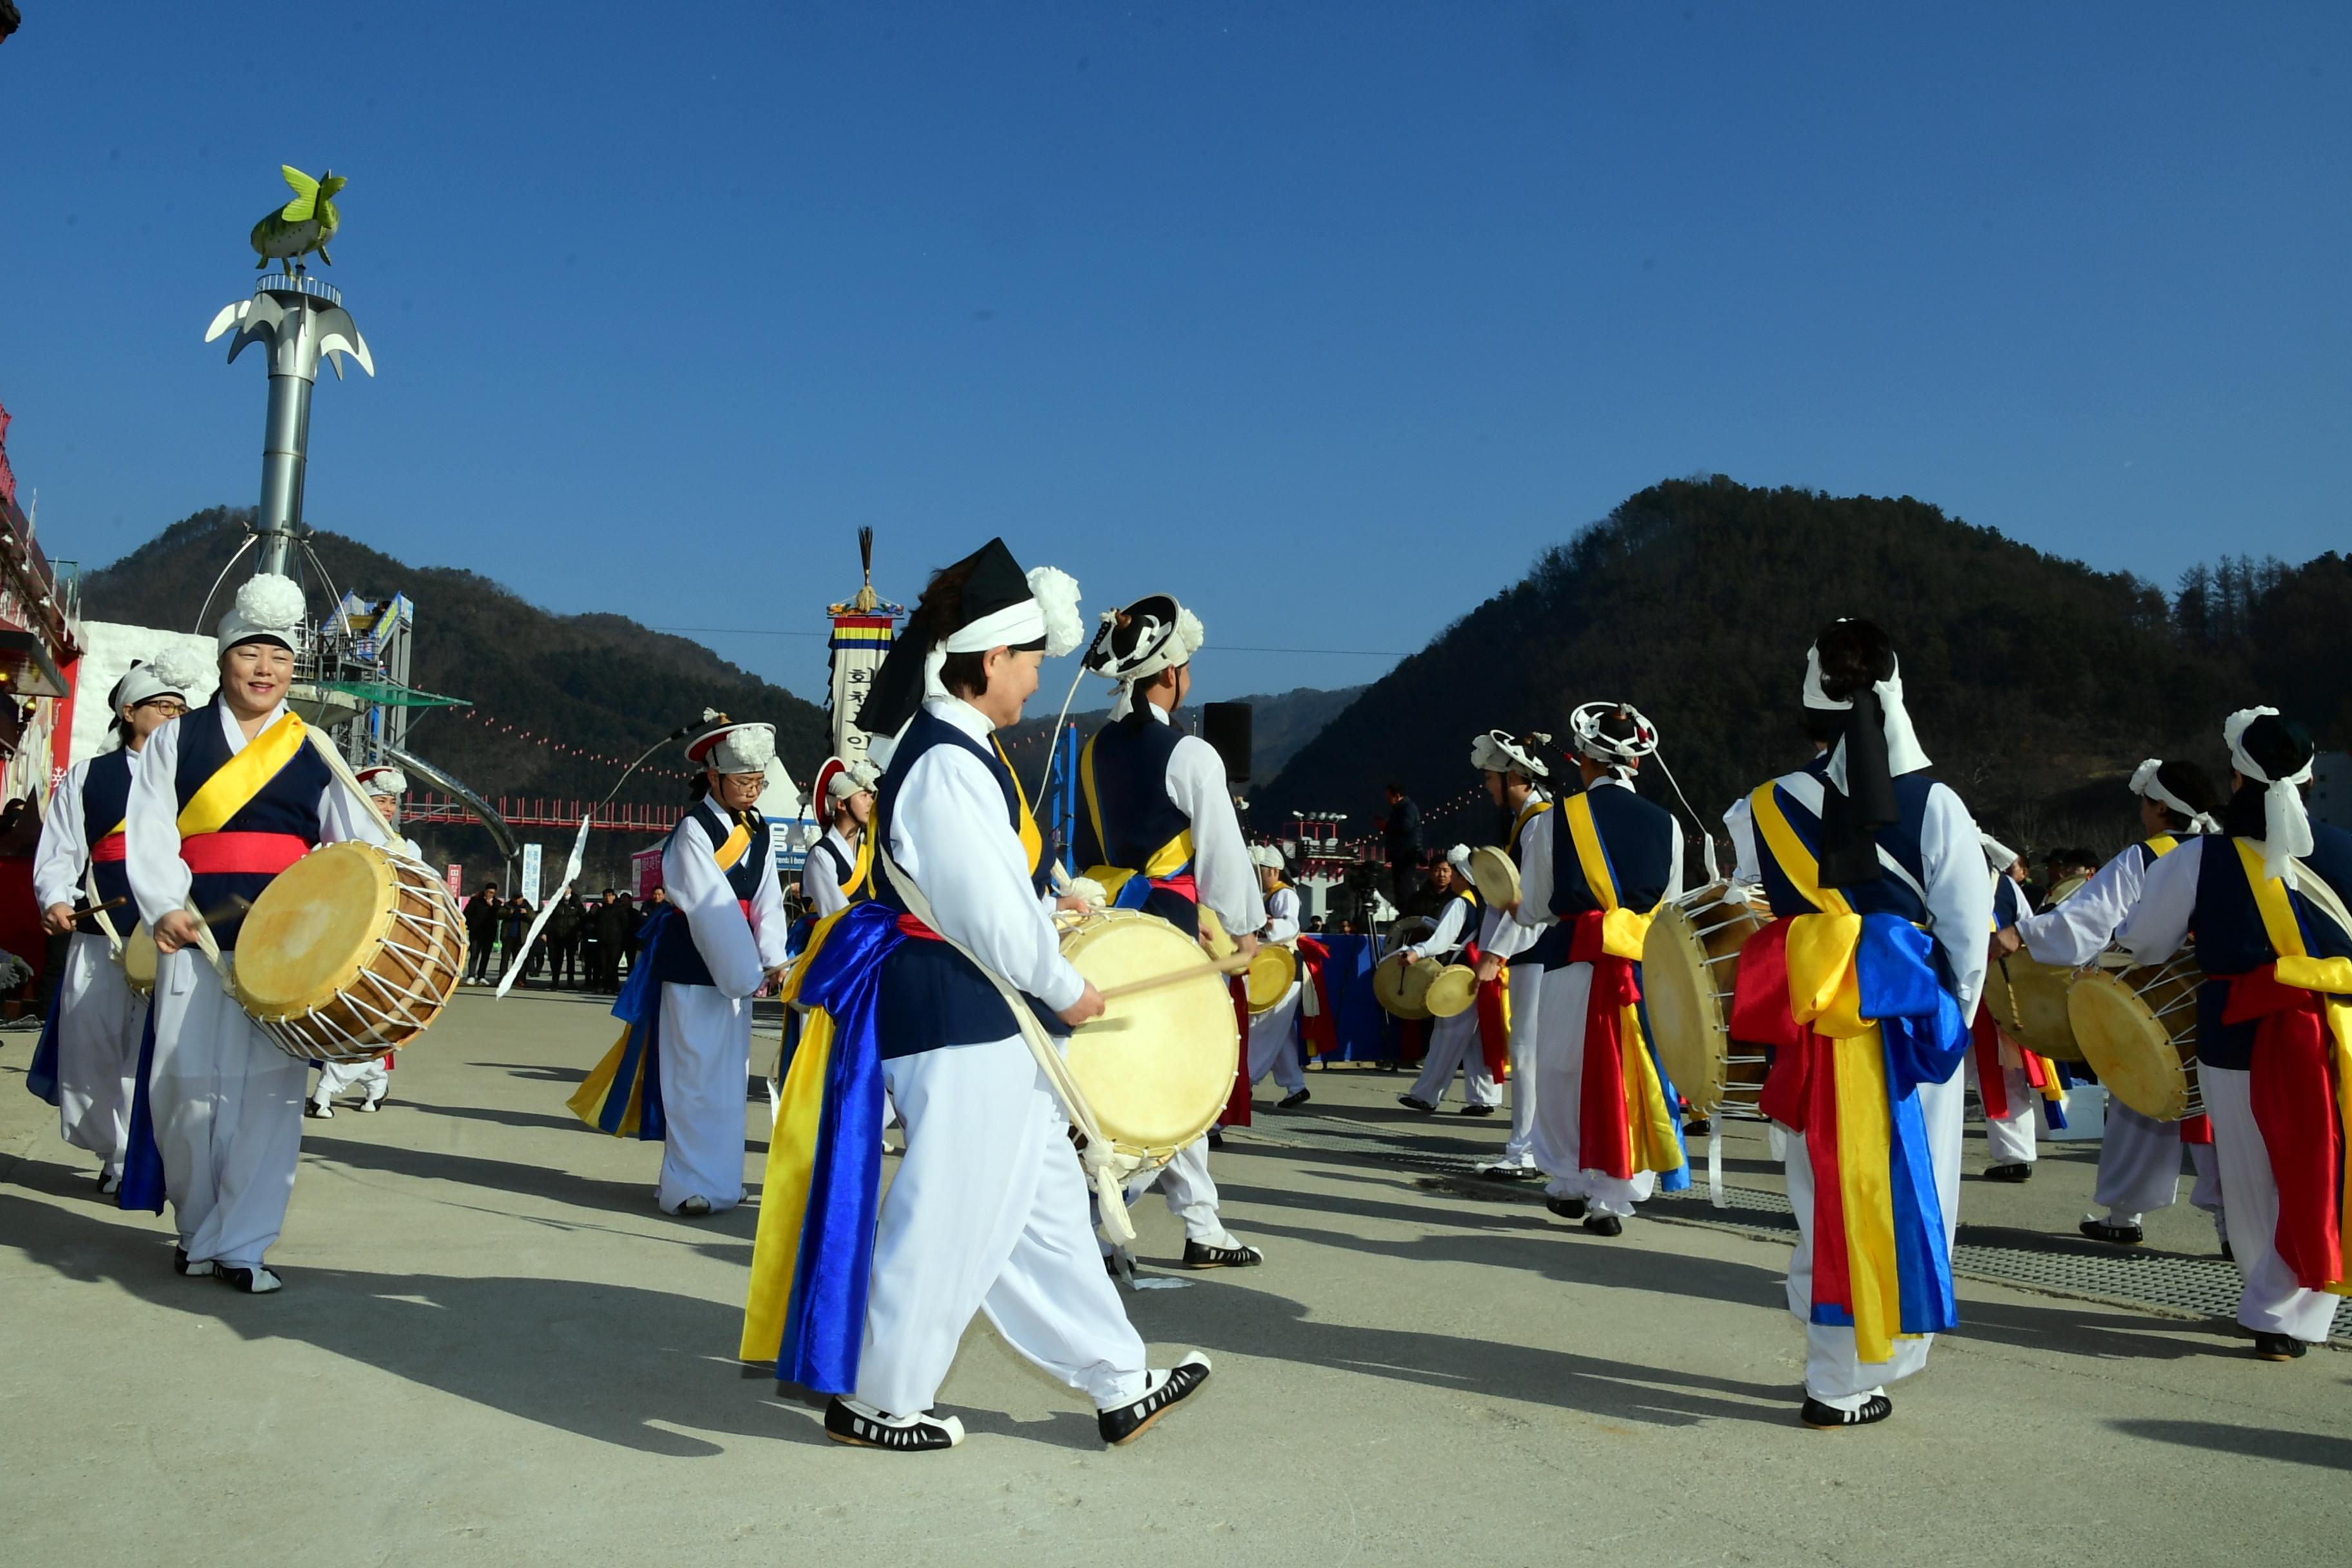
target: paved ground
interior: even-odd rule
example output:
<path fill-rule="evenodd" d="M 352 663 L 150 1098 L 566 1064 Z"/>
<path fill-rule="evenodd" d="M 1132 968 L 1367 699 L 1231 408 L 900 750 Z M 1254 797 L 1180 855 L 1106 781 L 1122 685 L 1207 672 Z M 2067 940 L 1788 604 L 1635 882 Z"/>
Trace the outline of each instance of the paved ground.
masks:
<path fill-rule="evenodd" d="M 1315 1075 L 1316 1118 L 1266 1118 L 1217 1158 L 1232 1228 L 1266 1245 L 1267 1265 L 1129 1298 L 1154 1348 L 1205 1347 L 1219 1367 L 1207 1391 L 1131 1450 L 1101 1451 L 1087 1408 L 975 1327 L 942 1397 L 973 1433 L 958 1453 L 914 1458 L 846 1451 L 824 1442 L 814 1411 L 732 1360 L 754 1210 L 692 1225 L 652 1209 L 653 1150 L 584 1132 L 561 1102 L 612 1033 L 596 1003 L 467 996 L 396 1073 L 394 1109 L 308 1124 L 304 1165 L 277 1264 L 289 1289 L 259 1300 L 170 1274 L 168 1231 L 95 1201 L 87 1166 L 20 1084 L 32 1037 L 0 1035 L 0 1395 L 12 1439 L 0 1521 L 10 1563 L 68 1564 L 216 1559 L 259 1563 L 821 1562 L 848 1551 L 916 1563 L 1231 1562 L 1558 1563 L 2223 1561 L 2257 1541 L 2271 1562 L 2343 1562 L 2352 1454 L 2352 1361 L 2322 1352 L 2284 1367 L 2253 1363 L 2228 1325 L 1963 1280 L 1965 1318 L 1879 1429 L 1820 1436 L 1793 1424 L 1802 1336 L 1780 1303 L 1786 1242 L 1753 1213 L 1727 1228 L 1688 1199 L 1606 1243 L 1553 1221 L 1518 1194 L 1463 1190 L 1448 1164 L 1502 1136 L 1496 1125 L 1398 1111 L 1395 1078 L 1354 1071 Z M 2009 1240 L 2072 1226 L 2087 1205 L 2088 1159 L 2062 1152 L 2023 1190 L 1968 1183 L 1964 1218 Z M 2184 1209 L 2160 1222 L 2150 1252 L 2210 1253 L 2210 1231 Z M 1141 1213 L 1145 1260 L 1171 1258 L 1181 1238 L 1156 1201 Z M 1777 1185 L 1752 1142 L 1733 1141 L 1733 1183 L 1759 1191 Z"/>

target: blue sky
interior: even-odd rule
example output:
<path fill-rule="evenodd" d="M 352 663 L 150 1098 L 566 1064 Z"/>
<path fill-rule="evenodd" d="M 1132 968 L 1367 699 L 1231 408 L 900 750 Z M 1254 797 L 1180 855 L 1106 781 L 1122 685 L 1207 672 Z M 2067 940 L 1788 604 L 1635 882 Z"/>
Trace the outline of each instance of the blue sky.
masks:
<path fill-rule="evenodd" d="M 0 399 L 18 416 L 8 445 L 53 553 L 104 563 L 193 509 L 256 496 L 264 372 L 200 342 L 213 312 L 251 288 L 246 230 L 284 196 L 279 163 L 348 175 L 334 268 L 381 374 L 322 387 L 314 414 L 310 519 L 415 562 L 471 566 L 558 610 L 618 610 L 663 626 L 806 631 L 855 581 L 854 528 L 878 529 L 880 586 L 899 594 L 992 532 L 1078 575 L 1091 603 L 1172 590 L 1207 622 L 1202 695 L 1364 680 L 1518 574 L 1536 552 L 1657 479 L 1710 469 L 1749 482 L 1919 497 L 2046 548 L 2158 578 L 2227 549 L 2300 558 L 2352 542 L 2345 510 L 2352 237 L 2352 9 L 2341 5 L 349 5 L 317 0 L 283 27 L 251 9 L 23 0 L 25 30 L 0 47 Z M 806 695 L 822 687 L 820 640 L 728 633 L 703 640 Z"/>

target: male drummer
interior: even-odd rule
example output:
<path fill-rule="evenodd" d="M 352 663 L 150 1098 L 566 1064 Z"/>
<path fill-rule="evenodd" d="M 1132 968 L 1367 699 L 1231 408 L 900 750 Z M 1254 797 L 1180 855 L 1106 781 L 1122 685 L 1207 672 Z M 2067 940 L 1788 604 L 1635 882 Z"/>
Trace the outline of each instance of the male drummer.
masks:
<path fill-rule="evenodd" d="M 1636 1011 L 1641 938 L 1652 912 L 1682 893 L 1684 847 L 1680 825 L 1671 813 L 1635 794 L 1633 775 L 1660 743 L 1657 729 L 1629 703 L 1589 702 L 1571 714 L 1572 740 L 1583 789 L 1528 823 L 1521 838 L 1527 853 L 1516 920 L 1528 927 L 1565 926 L 1564 950 L 1542 980 L 1534 1151 L 1536 1162 L 1549 1175 L 1548 1207 L 1595 1236 L 1613 1237 L 1664 1179 L 1670 1190 L 1689 1184 L 1672 1089 L 1659 1070 Z"/>
<path fill-rule="evenodd" d="M 827 831 L 811 848 L 802 874 L 802 895 L 818 920 L 872 896 L 866 835 L 878 773 L 870 761 L 862 758 L 851 763 L 835 756 L 822 767 L 811 795 L 825 807 L 830 818 Z"/>
<path fill-rule="evenodd" d="M 131 993 L 120 959 L 121 946 L 140 918 L 131 904 L 123 826 L 136 760 L 152 731 L 186 710 L 186 697 L 200 677 L 173 654 L 135 666 L 118 681 L 108 698 L 113 718 L 107 749 L 68 769 L 54 794 L 43 825 L 34 867 L 35 891 L 47 931 L 72 934 L 63 976 L 26 1078 L 27 1087 L 59 1110 L 61 1137 L 99 1157 L 98 1192 L 110 1196 L 120 1189 L 147 1000 Z"/>
<path fill-rule="evenodd" d="M 2116 855 L 2069 898 L 2044 911 L 2014 920 L 1997 931 L 1991 945 L 1995 960 L 2023 950 L 2041 963 L 2072 970 L 2089 964 L 2108 948 L 2141 894 L 2147 869 L 2187 838 L 2220 830 L 2214 816 L 2219 796 L 2206 773 L 2194 763 L 2150 759 L 2142 762 L 2130 779 L 2144 839 Z M 2184 1145 L 2197 1176 L 2190 1202 L 2211 1215 L 2226 1256 L 2229 1241 L 2210 1117 L 2200 1115 L 2187 1121 L 2161 1121 L 2137 1113 L 2110 1093 L 2106 1103 L 2095 1200 L 2107 1212 L 2083 1219 L 2080 1231 L 2090 1238 L 2124 1246 L 2142 1242 L 2144 1215 L 2176 1202 Z"/>
<path fill-rule="evenodd" d="M 2223 727 L 2234 773 L 2221 834 L 2190 838 L 2147 868 L 2141 894 L 2117 937 L 2139 964 L 2162 963 L 2194 936 L 2197 961 L 2206 976 L 2199 1005 L 2198 1076 L 2231 1215 L 2230 1242 L 2244 1283 L 2237 1321 L 2253 1333 L 2255 1356 L 2265 1361 L 2293 1360 L 2328 1338 L 2339 1295 L 2346 1292 L 2342 1167 L 2347 1137 L 2342 1064 L 2352 1045 L 2352 833 L 2310 818 L 2302 791 L 2310 780 L 2315 749 L 2307 732 L 2266 706 L 2235 712 Z"/>
<path fill-rule="evenodd" d="M 1884 1384 L 1924 1367 L 1933 1334 L 1957 1323 L 1949 1254 L 1957 1219 L 1964 1091 L 1958 1078 L 1984 973 L 1992 894 L 1975 824 L 1956 793 L 1932 778 L 1907 712 L 1892 640 L 1871 622 L 1842 619 L 1824 629 L 1809 653 L 1803 696 L 1804 725 L 1819 753 L 1811 764 L 1763 784 L 1732 817 L 1743 872 L 1756 870 L 1775 920 L 1743 946 L 1733 1010 L 1743 1028 L 1779 1034 L 1762 1109 L 1787 1131 L 1786 1183 L 1801 1231 L 1787 1285 L 1790 1310 L 1808 1325 L 1803 1423 L 1824 1429 L 1875 1423 L 1892 1414 Z M 1843 920 L 1807 923 L 1818 916 L 1860 916 L 1860 931 Z"/>
<path fill-rule="evenodd" d="M 1086 669 L 1117 683 L 1111 718 L 1080 752 L 1081 801 L 1076 844 L 1078 864 L 1107 890 L 1111 905 L 1157 914 L 1195 939 L 1202 937 L 1202 906 L 1205 906 L 1246 957 L 1269 917 L 1260 891 L 1260 870 L 1241 834 L 1223 760 L 1207 742 L 1180 731 L 1172 716 L 1192 690 L 1192 660 L 1206 637 L 1199 618 L 1167 595 L 1152 595 L 1105 616 L 1084 661 Z M 1255 1266 L 1263 1254 L 1233 1237 L 1222 1225 L 1206 1136 L 1189 1144 L 1153 1177 L 1187 1232 L 1182 1263 L 1189 1268 Z M 1255 1071 L 1255 1028 L 1244 1045 Z"/>
<path fill-rule="evenodd" d="M 2052 1070 L 2045 1061 L 2028 1066 L 2025 1047 L 1999 1029 L 1982 995 L 1972 1023 L 1972 1048 L 1964 1070 L 1968 1085 L 1977 1089 L 1983 1111 L 1990 1163 L 1982 1176 L 1986 1181 L 2021 1184 L 2032 1177 L 2036 1158 L 2037 1101 L 2042 1098 L 2032 1078 Z M 2024 889 L 2024 863 L 2019 853 L 1988 833 L 1979 835 L 1989 869 L 1996 929 L 2012 927 L 2033 910 Z"/>
<path fill-rule="evenodd" d="M 1545 969 L 1564 958 L 1567 927 L 1557 924 L 1536 931 L 1519 923 L 1509 908 L 1487 907 L 1478 933 L 1478 981 L 1483 987 L 1507 973 L 1511 1133 L 1499 1158 L 1477 1165 L 1480 1173 L 1505 1179 L 1531 1179 L 1541 1173 L 1534 1154 L 1540 984 Z M 1493 729 L 1473 739 L 1471 763 L 1481 773 L 1489 798 L 1512 822 L 1505 847 L 1524 882 L 1528 870 L 1526 835 L 1530 822 L 1553 808 L 1545 787 L 1551 767 L 1538 752 L 1551 742 L 1549 735 L 1532 732 L 1524 742 L 1508 732 Z"/>
<path fill-rule="evenodd" d="M 1018 721 L 1045 657 L 1077 647 L 1076 584 L 1051 568 L 1025 574 L 1000 540 L 934 575 L 860 709 L 885 765 L 875 812 L 877 898 L 835 921 L 791 979 L 794 995 L 825 1016 L 795 1058 L 772 1152 L 742 1350 L 749 1360 L 777 1353 L 779 1377 L 834 1394 L 824 1428 L 835 1441 L 905 1453 L 944 1449 L 962 1441 L 962 1424 L 932 1409 L 973 1312 L 984 1311 L 1012 1347 L 1094 1401 L 1106 1443 L 1128 1443 L 1203 1383 L 1210 1363 L 1195 1353 L 1167 1371 L 1147 1370 L 1144 1349 L 1088 1237 L 1087 1181 L 1072 1154 L 1066 1119 L 1013 1009 L 1045 1010 L 1061 1034 L 1101 1014 L 1103 997 L 1059 952 L 1045 844 L 994 731 Z M 907 1125 L 908 1148 L 875 1219 L 880 1090 L 887 1085 Z M 820 1118 L 803 1120 L 793 1109 L 805 1069 L 828 1085 Z M 836 1200 L 796 1211 L 791 1202 L 819 1185 Z M 782 1182 L 806 1159 L 815 1167 L 789 1194 Z M 813 1053 L 817 1037 L 843 1055 L 835 1064 Z"/>
<path fill-rule="evenodd" d="M 1284 997 L 1250 1020 L 1247 1072 L 1252 1086 L 1270 1074 L 1284 1093 L 1276 1109 L 1288 1111 L 1306 1105 L 1311 1098 L 1305 1081 L 1299 1040 L 1299 1007 L 1307 973 L 1303 963 Z M 1297 890 L 1283 879 L 1285 862 L 1280 848 L 1265 843 L 1252 849 L 1266 918 L 1257 934 L 1261 943 L 1295 944 L 1300 932 L 1300 900 Z"/>
<path fill-rule="evenodd" d="M 280 1232 L 299 1160 L 304 1065 L 278 1048 L 240 1007 L 229 988 L 245 902 L 258 897 L 277 875 L 317 845 L 351 839 L 383 844 L 388 837 L 378 815 L 340 785 L 318 740 L 285 703 L 305 607 L 301 589 L 289 578 L 262 573 L 245 584 L 217 627 L 219 689 L 211 702 L 156 729 L 141 754 L 126 808 L 126 862 L 131 891 L 161 955 L 152 1007 L 153 1053 L 146 1084 L 155 1147 L 130 1150 L 121 1203 L 161 1211 L 168 1195 L 179 1238 L 173 1267 L 182 1276 L 213 1276 L 248 1294 L 277 1291 L 283 1280 L 263 1259 Z M 203 947 L 205 932 L 220 953 L 218 968 Z"/>
<path fill-rule="evenodd" d="M 380 1110 L 388 1093 L 393 1057 L 387 1053 L 358 1062 L 320 1064 L 320 1080 L 311 1092 L 307 1114 L 318 1119 L 332 1119 L 335 1098 L 353 1089 L 361 1092 L 360 1110 L 373 1113 Z M 401 799 L 409 788 L 404 772 L 391 764 L 375 764 L 358 770 L 354 776 L 390 833 L 398 836 L 401 825 Z M 397 836 L 390 847 L 412 859 L 423 861 L 423 852 L 413 839 Z"/>
<path fill-rule="evenodd" d="M 622 1037 L 569 1103 L 583 1121 L 602 1131 L 665 1143 L 656 1197 L 663 1213 L 695 1219 L 735 1207 L 744 1194 L 745 1100 L 754 994 L 786 964 L 789 921 L 775 868 L 769 824 L 756 808 L 775 755 L 774 727 L 705 710 L 705 728 L 684 747 L 688 762 L 702 770 L 694 784 L 697 799 L 663 846 L 663 884 L 668 898 L 646 922 L 646 952 L 613 1011 L 625 1025 Z"/>
<path fill-rule="evenodd" d="M 1475 1006 L 1433 1022 L 1423 1067 L 1410 1092 L 1399 1096 L 1399 1103 L 1417 1111 L 1434 1114 L 1451 1088 L 1458 1068 L 1463 1080 L 1465 1102 L 1459 1114 L 1473 1117 L 1493 1116 L 1502 1094 L 1481 1048 Z M 1432 956 L 1447 964 L 1465 955 L 1479 931 L 1483 907 L 1468 875 L 1469 847 L 1456 843 L 1431 868 L 1429 887 L 1437 901 L 1434 930 L 1403 950 L 1407 964 Z"/>

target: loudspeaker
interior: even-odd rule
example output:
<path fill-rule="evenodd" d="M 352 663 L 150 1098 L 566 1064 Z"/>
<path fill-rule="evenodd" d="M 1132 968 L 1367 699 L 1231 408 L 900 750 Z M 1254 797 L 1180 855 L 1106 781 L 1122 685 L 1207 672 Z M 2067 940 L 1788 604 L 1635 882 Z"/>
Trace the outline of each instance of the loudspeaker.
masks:
<path fill-rule="evenodd" d="M 1247 783 L 1251 775 L 1253 708 L 1250 704 L 1235 702 L 1206 703 L 1202 710 L 1202 736 L 1223 757 L 1228 782 Z"/>

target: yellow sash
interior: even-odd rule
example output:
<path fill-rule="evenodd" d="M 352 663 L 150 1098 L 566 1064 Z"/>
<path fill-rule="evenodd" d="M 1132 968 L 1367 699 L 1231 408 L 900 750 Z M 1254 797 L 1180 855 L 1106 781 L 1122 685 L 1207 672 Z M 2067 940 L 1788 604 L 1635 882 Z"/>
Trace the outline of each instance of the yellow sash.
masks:
<path fill-rule="evenodd" d="M 1633 1171 L 1671 1172 L 1685 1163 L 1674 1117 L 1664 1099 L 1662 1083 L 1649 1052 L 1636 1005 L 1620 1008 L 1621 1069 L 1629 1128 L 1629 1155 Z M 1587 885 L 1603 911 L 1603 948 L 1608 954 L 1639 963 L 1652 914 L 1622 908 L 1587 797 L 1580 795 L 1568 800 L 1564 814 Z"/>
<path fill-rule="evenodd" d="M 739 819 L 734 822 L 725 840 L 715 848 L 714 856 L 721 871 L 730 870 L 748 850 L 752 839 L 752 832 Z"/>
<path fill-rule="evenodd" d="M 177 823 L 182 839 L 219 831 L 289 763 L 304 742 L 307 729 L 300 718 L 289 709 L 206 779 L 178 815 Z M 219 721 L 205 710 L 198 710 L 211 723 Z"/>
<path fill-rule="evenodd" d="M 1013 784 L 1018 813 L 1017 831 L 1033 876 L 1043 863 L 1044 850 L 1043 838 L 1017 774 L 998 739 L 992 732 L 991 742 Z"/>
<path fill-rule="evenodd" d="M 2158 835 L 2145 841 L 2147 846 L 2159 859 L 2178 847 L 2178 838 L 2168 835 Z"/>
<path fill-rule="evenodd" d="M 1103 885 L 1107 896 L 1115 900 L 1121 887 L 1136 874 L 1156 879 L 1171 876 L 1193 858 L 1193 842 L 1188 827 L 1147 857 L 1144 866 L 1139 868 L 1101 865 L 1088 868 L 1086 875 Z M 1108 837 L 1098 800 L 1094 763 L 1094 750 L 1099 732 L 1082 750 L 1079 771 L 1082 792 L 1097 844 L 1108 854 Z"/>
<path fill-rule="evenodd" d="M 1525 826 L 1537 816 L 1552 809 L 1552 802 L 1532 797 L 1517 815 L 1511 833 L 1508 850 L 1515 855 L 1521 841 Z"/>

